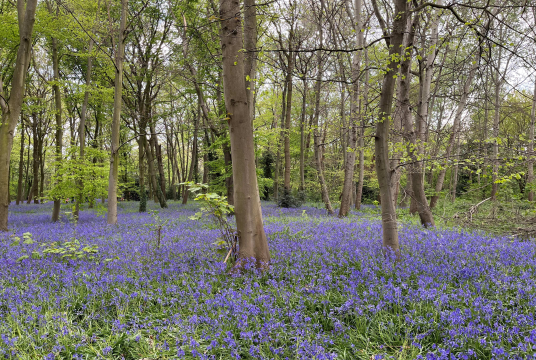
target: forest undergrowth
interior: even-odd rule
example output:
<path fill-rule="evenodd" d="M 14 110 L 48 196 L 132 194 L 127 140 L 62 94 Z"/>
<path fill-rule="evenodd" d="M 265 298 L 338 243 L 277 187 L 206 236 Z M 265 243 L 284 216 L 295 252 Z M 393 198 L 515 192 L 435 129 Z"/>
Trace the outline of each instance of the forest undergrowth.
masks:
<path fill-rule="evenodd" d="M 78 223 L 72 222 L 69 208 L 64 208 L 60 223 L 50 223 L 50 205 L 10 206 L 11 234 L 0 234 L 0 357 L 8 359 L 498 359 L 524 359 L 536 354 L 536 244 L 533 240 L 491 235 L 467 227 L 423 229 L 401 208 L 400 239 L 403 258 L 399 263 L 381 253 L 381 226 L 375 206 L 368 206 L 344 219 L 326 216 L 325 210 L 310 206 L 286 210 L 264 202 L 263 213 L 273 262 L 269 270 L 259 274 L 252 265 L 243 275 L 228 275 L 228 266 L 213 246 L 219 230 L 206 219 L 190 220 L 197 206 L 174 203 L 157 214 L 164 224 L 157 240 L 153 215 L 137 212 L 137 202 L 119 203 L 119 225 L 107 225 L 103 214 L 83 208 Z M 483 205 L 472 219 L 474 225 L 489 215 Z M 465 205 L 459 202 L 459 212 L 464 214 Z M 149 209 L 158 206 L 150 202 Z"/>

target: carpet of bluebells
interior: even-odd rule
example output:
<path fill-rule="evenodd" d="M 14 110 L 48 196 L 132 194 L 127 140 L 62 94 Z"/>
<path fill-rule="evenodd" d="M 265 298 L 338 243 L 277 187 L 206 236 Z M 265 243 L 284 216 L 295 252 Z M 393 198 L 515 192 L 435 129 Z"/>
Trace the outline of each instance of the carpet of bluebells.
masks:
<path fill-rule="evenodd" d="M 76 225 L 64 214 L 60 223 L 50 223 L 51 205 L 11 205 L 10 219 L 11 233 L 0 236 L 0 358 L 13 359 L 515 359 L 536 358 L 536 242 L 488 237 L 483 234 L 459 230 L 427 230 L 408 224 L 399 225 L 404 260 L 398 263 L 381 254 L 381 223 L 356 212 L 346 219 L 326 216 L 324 210 L 313 208 L 281 209 L 269 204 L 263 204 L 266 230 L 273 260 L 270 270 L 260 274 L 251 268 L 241 275 L 229 275 L 220 255 L 213 248 L 219 232 L 209 220 L 189 220 L 196 210 L 195 205 L 172 204 L 158 215 L 169 222 L 163 228 L 161 245 L 158 249 L 151 215 L 137 213 L 137 203 L 120 203 L 119 226 L 108 226 L 103 215 L 85 209 Z M 20 258 L 41 249 L 40 244 L 75 239 L 84 246 L 98 245 L 95 258 L 63 259 L 57 254 L 46 254 L 40 258 Z M 33 243 L 12 246 L 15 235 L 22 239 L 23 233 L 32 233 Z"/>

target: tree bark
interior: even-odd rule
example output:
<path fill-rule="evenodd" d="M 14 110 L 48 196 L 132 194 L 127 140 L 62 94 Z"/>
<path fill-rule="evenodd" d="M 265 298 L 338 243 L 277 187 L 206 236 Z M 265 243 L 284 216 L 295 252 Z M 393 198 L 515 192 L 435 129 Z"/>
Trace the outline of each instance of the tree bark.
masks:
<path fill-rule="evenodd" d="M 321 86 L 323 71 L 322 51 L 317 51 L 317 78 L 315 82 L 315 104 L 313 126 L 314 153 L 315 159 L 315 163 L 321 190 L 322 200 L 324 203 L 327 211 L 329 215 L 333 215 L 334 211 L 331 204 L 327 187 L 324 176 L 322 157 L 322 152 L 321 135 L 319 131 L 320 100 L 321 96 Z M 321 4 L 318 19 L 317 30 L 319 34 L 319 48 L 323 48 L 323 31 L 322 22 L 324 5 L 322 0 L 321 0 Z"/>
<path fill-rule="evenodd" d="M 54 81 L 53 90 L 54 90 L 56 130 L 55 140 L 56 144 L 55 148 L 56 154 L 56 174 L 60 169 L 60 164 L 63 159 L 62 151 L 63 145 L 63 132 L 62 109 L 62 103 L 59 82 L 59 65 L 58 42 L 57 38 L 52 38 L 52 55 L 53 65 Z M 56 223 L 59 219 L 61 204 L 61 199 L 55 198 L 54 201 L 52 216 L 52 221 Z M 49 8 L 49 12 L 51 12 L 51 8 Z"/>
<path fill-rule="evenodd" d="M 84 98 L 81 110 L 79 128 L 79 144 L 80 148 L 79 150 L 80 158 L 79 160 L 81 164 L 84 164 L 85 158 L 85 126 L 87 113 L 87 109 L 89 100 L 89 87 L 91 82 L 91 78 L 92 64 L 93 58 L 91 54 L 93 47 L 93 39 L 91 38 L 89 43 L 88 52 L 90 55 L 88 60 L 85 83 L 86 87 L 84 94 Z M 73 215 L 77 220 L 79 216 L 79 212 L 80 204 L 85 201 L 83 191 L 84 185 L 81 177 L 77 185 L 78 185 L 78 195 L 76 201 L 75 209 Z"/>
<path fill-rule="evenodd" d="M 147 212 L 146 206 L 147 200 L 147 196 L 145 186 L 145 149 L 143 141 L 141 140 L 144 135 L 141 135 L 138 141 L 139 155 L 138 153 L 139 159 L 139 196 L 140 200 L 139 207 L 139 212 Z"/>
<path fill-rule="evenodd" d="M 500 96 L 501 87 L 503 82 L 500 72 L 501 67 L 502 47 L 499 47 L 498 52 L 496 69 L 494 83 L 495 87 L 494 102 L 493 134 L 494 141 L 493 142 L 493 160 L 492 183 L 491 200 L 494 201 L 496 200 L 497 193 L 499 189 L 498 179 L 499 165 L 499 132 L 500 110 L 501 105 Z"/>
<path fill-rule="evenodd" d="M 368 93 L 369 81 L 368 58 L 368 53 L 365 48 L 365 76 L 363 94 L 363 113 L 361 117 L 361 120 L 358 143 L 359 163 L 359 171 L 355 202 L 355 209 L 360 210 L 362 201 L 363 187 L 365 166 L 364 149 L 364 138 L 366 122 L 365 116 L 368 105 Z"/>
<path fill-rule="evenodd" d="M 527 154 L 528 171 L 528 175 L 527 182 L 533 186 L 534 178 L 534 138 L 535 134 L 534 131 L 536 119 L 536 81 L 535 79 L 534 89 L 533 100 L 531 112 L 531 117 L 529 129 L 528 156 Z M 532 186 L 528 194 L 528 201 L 534 201 L 534 191 Z"/>
<path fill-rule="evenodd" d="M 359 100 L 360 90 L 359 81 L 362 51 L 357 51 L 354 55 L 352 63 L 352 85 L 350 109 L 350 119 L 348 135 L 348 149 L 344 149 L 346 156 L 343 189 L 341 199 L 341 205 L 339 211 L 339 217 L 347 217 L 350 207 L 354 187 L 355 189 L 354 177 L 357 137 L 357 126 L 362 115 L 360 111 Z M 361 14 L 362 10 L 362 0 L 355 0 L 354 18 L 353 21 L 356 34 L 356 48 L 362 48 L 364 43 L 364 36 L 362 30 L 363 26 Z"/>
<path fill-rule="evenodd" d="M 376 123 L 375 144 L 375 166 L 380 190 L 383 232 L 383 247 L 391 249 L 395 253 L 398 258 L 400 254 L 396 214 L 396 210 L 393 204 L 393 195 L 391 191 L 391 171 L 389 163 L 389 127 L 394 91 L 396 80 L 395 76 L 398 72 L 398 62 L 393 60 L 388 63 L 387 71 L 384 76 L 382 84 L 379 105 L 379 118 Z M 393 27 L 390 37 L 389 59 L 398 58 L 401 52 L 408 13 L 408 2 L 405 0 L 396 0 Z"/>
<path fill-rule="evenodd" d="M 307 84 L 307 80 L 303 77 L 303 93 L 301 113 L 300 128 L 300 181 L 299 190 L 304 192 L 305 186 L 305 138 L 306 106 Z"/>
<path fill-rule="evenodd" d="M 18 179 L 17 194 L 16 205 L 19 205 L 21 201 L 22 197 L 23 189 L 23 185 L 24 151 L 24 140 L 25 138 L 24 131 L 25 133 L 24 124 L 22 121 L 21 128 L 21 145 L 19 159 Z"/>
<path fill-rule="evenodd" d="M 233 165 L 234 195 L 237 231 L 239 239 L 239 261 L 243 259 L 254 258 L 258 267 L 265 267 L 270 261 L 270 255 L 266 236 L 263 225 L 262 214 L 255 164 L 253 129 L 248 102 L 246 87 L 243 57 L 242 26 L 240 14 L 240 3 L 236 0 L 220 0 L 220 10 L 221 28 L 220 37 L 223 59 L 223 77 L 225 104 L 228 113 Z"/>
<path fill-rule="evenodd" d="M 423 164 L 422 157 L 423 153 L 421 145 L 424 139 L 425 121 L 427 114 L 427 107 L 429 99 L 431 79 L 434 57 L 432 53 L 432 56 L 428 56 L 426 66 L 426 73 L 423 77 L 423 70 L 422 63 L 419 63 L 419 80 L 420 84 L 419 93 L 419 102 L 417 112 L 417 116 L 415 120 L 417 130 L 413 126 L 413 119 L 410 106 L 409 89 L 409 84 L 411 76 L 411 60 L 406 61 L 402 64 L 401 71 L 403 94 L 401 109 L 404 117 L 404 125 L 408 143 L 408 153 L 412 162 L 409 172 L 411 177 L 412 191 L 412 200 L 420 218 L 421 224 L 426 227 L 435 225 L 434 219 L 426 197 L 424 187 Z M 414 37 L 418 21 L 420 15 L 416 14 L 413 23 L 408 34 L 408 43 L 411 47 L 412 52 Z M 432 43 L 431 48 L 434 49 L 437 41 L 432 34 Z M 411 53 L 405 54 L 411 59 Z"/>
<path fill-rule="evenodd" d="M 246 51 L 244 62 L 245 67 L 244 71 L 246 76 L 246 90 L 248 98 L 249 114 L 252 122 L 255 114 L 255 92 L 256 70 L 257 66 L 256 62 L 257 34 L 257 21 L 256 14 L 257 16 L 255 0 L 244 0 L 244 47 Z"/>
<path fill-rule="evenodd" d="M 459 128 L 461 120 L 469 94 L 472 83 L 480 62 L 480 53 L 477 48 L 477 54 L 464 85 L 461 97 L 457 107 L 455 116 L 445 155 L 445 159 L 442 165 L 442 168 L 438 176 L 435 189 L 435 193 L 432 197 L 430 203 L 430 208 L 434 208 L 436 205 L 439 198 L 439 194 L 442 190 L 447 169 L 447 163 L 450 157 Z"/>
<path fill-rule="evenodd" d="M 17 0 L 17 6 L 19 33 L 20 44 L 17 53 L 16 60 L 11 82 L 9 98 L 5 94 L 1 77 L 0 78 L 0 106 L 1 110 L 0 135 L 0 231 L 8 231 L 8 209 L 10 201 L 9 192 L 9 176 L 10 160 L 14 133 L 21 111 L 25 85 L 25 80 L 30 59 L 31 49 L 32 43 L 31 39 L 35 20 L 35 13 L 37 4 L 37 0 L 27 0 L 25 5 L 24 0 Z"/>
<path fill-rule="evenodd" d="M 38 197 L 39 187 L 39 164 L 40 156 L 39 151 L 38 120 L 38 114 L 32 114 L 33 118 L 32 134 L 33 138 L 33 144 L 32 167 L 32 185 L 27 202 L 29 205 L 33 199 L 35 204 L 39 203 Z"/>
<path fill-rule="evenodd" d="M 291 171 L 290 146 L 290 132 L 292 109 L 292 97 L 293 91 L 292 74 L 294 67 L 295 57 L 295 53 L 290 52 L 287 57 L 288 58 L 287 79 L 286 78 L 287 86 L 286 111 L 285 115 L 284 138 L 284 156 L 285 160 L 284 177 L 284 188 L 286 192 L 290 192 L 290 175 Z M 292 47 L 291 43 L 289 46 Z"/>
<path fill-rule="evenodd" d="M 117 224 L 117 192 L 119 164 L 119 138 L 122 101 L 122 90 L 123 68 L 125 34 L 127 13 L 128 0 L 121 0 L 121 15 L 115 59 L 114 109 L 113 111 L 110 165 L 108 191 L 108 205 L 107 224 Z"/>

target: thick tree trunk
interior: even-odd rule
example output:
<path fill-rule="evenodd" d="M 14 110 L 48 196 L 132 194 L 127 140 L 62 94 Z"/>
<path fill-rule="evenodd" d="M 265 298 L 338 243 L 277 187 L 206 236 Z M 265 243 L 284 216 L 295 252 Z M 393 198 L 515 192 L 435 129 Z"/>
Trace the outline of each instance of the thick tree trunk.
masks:
<path fill-rule="evenodd" d="M 220 0 L 220 10 L 221 28 L 220 37 L 223 59 L 223 78 L 225 102 L 228 113 L 233 165 L 234 195 L 237 232 L 239 237 L 239 259 L 255 258 L 258 267 L 265 267 L 270 261 L 270 255 L 266 235 L 264 231 L 255 164 L 253 129 L 247 97 L 243 57 L 242 27 L 239 2 L 235 0 Z M 254 6 L 254 0 L 250 1 Z"/>
<path fill-rule="evenodd" d="M 108 191 L 108 205 L 107 224 L 117 224 L 117 192 L 119 164 L 119 140 L 122 100 L 122 86 L 123 72 L 124 46 L 126 24 L 128 0 L 121 0 L 121 16 L 115 58 L 115 76 L 114 99 L 114 105 L 112 125 L 110 164 Z"/>
<path fill-rule="evenodd" d="M 392 60 L 389 64 L 383 79 L 379 103 L 379 118 L 376 122 L 375 147 L 375 165 L 380 191 L 383 232 L 383 247 L 391 249 L 400 258 L 400 253 L 396 214 L 396 210 L 393 204 L 393 195 L 391 192 L 391 171 L 389 163 L 389 121 L 391 113 L 394 91 L 396 80 L 395 76 L 398 72 L 398 67 L 399 63 Z M 408 13 L 408 2 L 405 0 L 396 0 L 392 32 L 390 36 L 389 58 L 396 58 L 400 55 L 401 51 Z"/>
<path fill-rule="evenodd" d="M 246 90 L 248 98 L 249 114 L 252 122 L 255 114 L 255 92 L 256 70 L 257 66 L 256 62 L 257 34 L 257 21 L 256 14 L 257 16 L 255 0 L 244 0 L 244 47 L 246 51 L 244 62 L 245 67 L 244 71 L 246 76 Z"/>
<path fill-rule="evenodd" d="M 8 209 L 10 201 L 9 192 L 9 177 L 10 159 L 13 142 L 14 131 L 18 122 L 21 110 L 24 93 L 24 87 L 26 75 L 30 59 L 32 41 L 31 38 L 35 19 L 35 15 L 37 0 L 27 0 L 24 8 L 25 1 L 21 0 L 17 0 L 17 6 L 20 44 L 17 53 L 15 65 L 13 72 L 9 97 L 5 95 L 2 81 L 0 79 L 0 106 L 1 110 L 0 135 L 0 231 L 8 231 Z"/>
<path fill-rule="evenodd" d="M 536 119 L 536 81 L 535 79 L 534 89 L 533 100 L 531 112 L 531 117 L 529 129 L 529 133 L 528 152 L 527 156 L 528 170 L 528 175 L 527 182 L 531 185 L 534 181 L 534 139 L 535 133 L 534 131 Z M 532 187 L 528 194 L 528 201 L 534 201 L 534 191 Z"/>
<path fill-rule="evenodd" d="M 63 146 L 63 133 L 62 110 L 62 102 L 59 81 L 59 65 L 58 42 L 56 38 L 52 38 L 52 57 L 53 63 L 54 83 L 53 88 L 54 92 L 55 106 L 56 132 L 55 138 L 56 144 L 55 148 L 56 152 L 56 171 L 57 173 L 60 169 L 59 163 L 63 160 L 62 150 Z M 59 219 L 61 204 L 61 199 L 55 198 L 54 201 L 52 216 L 52 221 L 56 223 Z"/>
<path fill-rule="evenodd" d="M 24 145 L 25 135 L 24 124 L 22 124 L 21 129 L 21 145 L 19 159 L 18 179 L 17 194 L 16 205 L 19 205 L 21 201 L 23 192 L 23 181 L 24 159 Z"/>
<path fill-rule="evenodd" d="M 354 55 L 352 63 L 352 85 L 350 109 L 350 117 L 348 141 L 348 146 L 349 150 L 344 149 L 346 156 L 343 189 L 341 199 L 341 205 L 339 211 L 339 217 L 344 217 L 348 215 L 352 200 L 353 189 L 355 188 L 354 177 L 357 137 L 357 127 L 361 116 L 359 102 L 359 89 L 360 91 L 359 81 L 362 51 L 358 51 Z M 361 14 L 362 10 L 362 0 L 355 0 L 354 28 L 357 35 L 356 48 L 362 48 L 364 43 L 364 36 L 362 30 L 363 27 Z"/>

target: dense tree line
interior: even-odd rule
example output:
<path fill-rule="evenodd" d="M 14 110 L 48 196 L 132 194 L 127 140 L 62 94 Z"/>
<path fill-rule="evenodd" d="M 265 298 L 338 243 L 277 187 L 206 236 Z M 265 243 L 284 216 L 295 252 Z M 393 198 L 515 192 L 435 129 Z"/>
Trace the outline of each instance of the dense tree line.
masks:
<path fill-rule="evenodd" d="M 86 202 L 90 208 L 107 201 L 109 224 L 117 223 L 117 199 L 139 200 L 139 211 L 145 211 L 148 198 L 166 208 L 168 200 L 188 201 L 189 195 L 185 182 L 203 182 L 235 204 L 242 256 L 269 262 L 259 199 L 276 201 L 282 206 L 293 206 L 303 200 L 322 202 L 328 214 L 347 216 L 351 208 L 374 202 L 381 203 L 384 245 L 399 253 L 396 208 L 408 206 L 410 212 L 418 214 L 423 226 L 435 226 L 433 210 L 440 200 L 460 198 L 499 201 L 504 195 L 534 201 L 534 126 L 536 115 L 536 5 L 531 2 L 448 2 L 353 0 L 280 0 L 268 2 L 147 0 L 57 1 L 16 0 L 0 2 L 0 103 L 2 114 L 0 129 L 0 229 L 8 230 L 8 205 L 54 200 L 53 222 L 59 219 L 61 201 L 73 200 L 75 218 Z"/>

